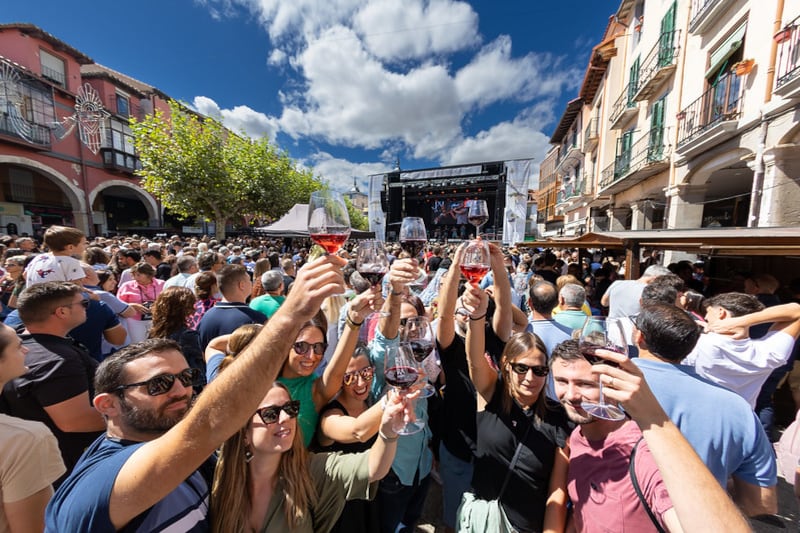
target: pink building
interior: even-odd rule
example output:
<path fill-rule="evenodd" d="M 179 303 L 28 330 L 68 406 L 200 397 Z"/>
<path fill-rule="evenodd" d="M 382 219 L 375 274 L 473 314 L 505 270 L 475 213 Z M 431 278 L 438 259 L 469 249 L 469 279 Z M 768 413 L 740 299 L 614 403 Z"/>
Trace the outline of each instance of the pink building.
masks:
<path fill-rule="evenodd" d="M 168 113 L 167 96 L 157 89 L 93 62 L 91 58 L 34 25 L 14 23 L 0 25 L 0 233 L 38 233 L 44 227 L 54 224 L 75 226 L 92 235 L 118 231 L 136 232 L 137 228 L 162 227 L 162 211 L 155 199 L 139 187 L 139 178 L 133 174 L 139 165 L 128 123 L 129 117 L 141 117 L 159 108 Z M 96 94 L 102 107 L 83 108 L 82 120 L 76 120 L 76 99 L 88 93 Z"/>

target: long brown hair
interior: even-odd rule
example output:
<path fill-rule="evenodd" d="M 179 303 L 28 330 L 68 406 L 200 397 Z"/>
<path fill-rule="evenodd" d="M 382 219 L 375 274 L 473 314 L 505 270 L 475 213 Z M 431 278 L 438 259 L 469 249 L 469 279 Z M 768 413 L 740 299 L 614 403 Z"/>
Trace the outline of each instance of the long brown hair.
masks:
<path fill-rule="evenodd" d="M 505 395 L 503 393 L 501 407 L 506 414 L 510 413 L 512 404 L 514 400 L 513 394 L 511 388 L 511 375 L 509 371 L 509 365 L 514 362 L 517 358 L 530 351 L 537 351 L 544 355 L 545 365 L 547 364 L 546 348 L 542 340 L 535 334 L 528 332 L 522 332 L 513 335 L 506 344 L 501 356 L 500 365 L 500 369 Z M 540 420 L 543 418 L 546 406 L 546 396 L 544 386 L 534 404 L 531 407 L 536 418 Z"/>
<path fill-rule="evenodd" d="M 211 494 L 211 506 L 210 510 L 212 531 L 219 532 L 237 532 L 246 530 L 251 509 L 252 496 L 252 486 L 251 473 L 246 460 L 247 445 L 246 435 L 250 422 L 227 440 L 221 447 L 215 471 Z M 277 476 L 283 480 L 285 516 L 291 531 L 303 522 L 311 519 L 309 506 L 317 496 L 316 489 L 308 469 L 309 455 L 304 445 L 299 426 L 295 432 L 291 448 L 281 455 Z M 270 388 L 280 387 L 290 393 L 283 384 L 275 381 Z"/>
<path fill-rule="evenodd" d="M 149 338 L 165 338 L 187 326 L 187 319 L 194 311 L 194 306 L 196 299 L 194 294 L 189 288 L 174 286 L 166 289 L 157 297 L 152 307 L 153 323 L 148 335 Z"/>

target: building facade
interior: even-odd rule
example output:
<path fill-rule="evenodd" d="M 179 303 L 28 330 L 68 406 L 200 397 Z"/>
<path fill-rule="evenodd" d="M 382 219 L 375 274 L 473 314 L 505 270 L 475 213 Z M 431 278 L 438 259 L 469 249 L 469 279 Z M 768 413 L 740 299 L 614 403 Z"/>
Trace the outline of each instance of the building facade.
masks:
<path fill-rule="evenodd" d="M 0 29 L 0 218 L 0 232 L 38 234 L 49 225 L 58 224 L 78 227 L 89 235 L 161 225 L 161 210 L 155 199 L 139 186 L 139 178 L 133 174 L 139 167 L 128 122 L 130 117 L 141 117 L 158 109 L 168 112 L 167 97 L 156 89 L 95 63 L 87 56 L 34 25 L 26 24 L 1 24 Z"/>
<path fill-rule="evenodd" d="M 542 164 L 540 178 L 557 192 L 552 213 L 541 210 L 546 191 L 540 191 L 539 227 L 543 235 L 578 235 L 586 231 L 664 229 L 737 226 L 793 226 L 800 223 L 800 114 L 800 2 L 737 0 L 689 0 L 665 1 L 623 0 L 608 24 L 600 43 L 593 48 L 579 97 L 568 104 L 551 139 L 555 166 Z"/>

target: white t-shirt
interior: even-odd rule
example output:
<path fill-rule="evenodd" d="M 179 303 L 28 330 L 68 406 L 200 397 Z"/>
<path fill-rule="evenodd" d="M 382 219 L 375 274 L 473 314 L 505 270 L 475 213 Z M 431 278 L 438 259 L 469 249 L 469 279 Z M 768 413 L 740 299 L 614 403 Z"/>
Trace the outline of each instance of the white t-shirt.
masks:
<path fill-rule="evenodd" d="M 708 333 L 701 335 L 694 349 L 684 360 L 682 364 L 693 366 L 698 374 L 741 395 L 754 408 L 759 393 L 763 384 L 773 370 L 785 364 L 790 356 L 796 339 L 786 333 L 779 331 L 773 331 L 758 339 L 738 339 L 715 333 Z"/>
<path fill-rule="evenodd" d="M 40 283 L 52 281 L 75 281 L 82 280 L 85 276 L 85 274 L 79 260 L 69 256 L 55 256 L 51 253 L 43 253 L 34 258 L 26 269 L 26 286 L 28 287 Z"/>

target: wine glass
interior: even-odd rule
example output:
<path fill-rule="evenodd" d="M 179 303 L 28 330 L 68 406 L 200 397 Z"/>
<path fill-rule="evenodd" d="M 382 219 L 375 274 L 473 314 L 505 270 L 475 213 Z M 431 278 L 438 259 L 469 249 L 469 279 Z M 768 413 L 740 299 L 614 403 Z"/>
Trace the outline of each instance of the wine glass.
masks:
<path fill-rule="evenodd" d="M 419 260 L 419 256 L 427 242 L 427 233 L 424 221 L 421 217 L 405 217 L 402 221 L 399 236 L 400 244 L 403 250 L 410 254 L 413 259 Z M 424 270 L 420 269 L 419 278 L 412 284 L 421 288 L 425 286 L 427 279 L 427 275 Z"/>
<path fill-rule="evenodd" d="M 621 321 L 616 318 L 612 318 L 591 316 L 587 318 L 580 331 L 579 342 L 579 349 L 581 353 L 590 364 L 604 364 L 615 366 L 617 364 L 595 354 L 598 349 L 603 349 L 622 354 L 627 356 L 627 343 Z M 585 401 L 581 403 L 581 407 L 589 414 L 597 418 L 616 421 L 625 418 L 624 412 L 618 406 L 604 402 L 602 379 L 599 379 L 599 398 L 597 402 Z"/>
<path fill-rule="evenodd" d="M 436 392 L 434 387 L 427 381 L 426 374 L 422 366 L 422 362 L 432 354 L 435 343 L 435 339 L 432 327 L 428 318 L 424 316 L 409 317 L 402 331 L 401 341 L 409 344 L 415 361 L 419 364 L 421 377 L 425 382 L 425 386 L 421 389 L 420 398 L 426 398 L 432 396 Z"/>
<path fill-rule="evenodd" d="M 385 250 L 384 245 L 381 241 L 373 240 L 366 240 L 359 243 L 357 253 L 357 260 L 356 269 L 361 276 L 373 286 L 380 285 L 389 267 L 389 262 Z"/>
<path fill-rule="evenodd" d="M 399 343 L 388 348 L 385 355 L 384 366 L 384 376 L 387 383 L 392 386 L 401 394 L 407 391 L 415 384 L 419 377 L 419 373 L 410 346 L 406 343 Z M 424 422 L 420 421 L 406 423 L 403 427 L 395 432 L 400 435 L 410 435 L 421 431 L 424 427 Z"/>
<path fill-rule="evenodd" d="M 487 204 L 485 200 L 472 200 L 469 205 L 468 218 L 469 223 L 476 227 L 476 237 L 480 238 L 480 228 L 487 223 L 489 219 Z"/>
<path fill-rule="evenodd" d="M 349 216 L 343 197 L 335 191 L 324 190 L 311 193 L 308 209 L 308 228 L 309 236 L 314 243 L 324 248 L 327 254 L 336 253 L 343 245 L 351 232 Z"/>
<path fill-rule="evenodd" d="M 480 239 L 470 240 L 465 250 L 460 267 L 461 272 L 469 283 L 478 284 L 488 272 L 491 266 L 491 262 L 489 246 L 488 242 Z"/>

